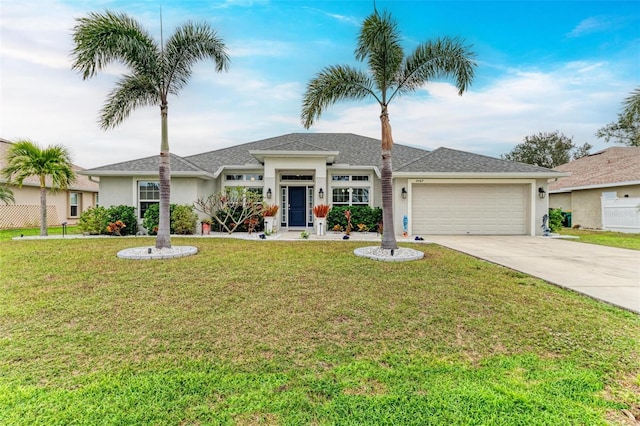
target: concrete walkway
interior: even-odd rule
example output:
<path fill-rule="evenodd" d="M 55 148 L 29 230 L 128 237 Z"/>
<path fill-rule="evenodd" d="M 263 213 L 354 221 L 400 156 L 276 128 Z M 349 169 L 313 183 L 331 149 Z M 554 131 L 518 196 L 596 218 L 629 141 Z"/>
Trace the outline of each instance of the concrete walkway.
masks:
<path fill-rule="evenodd" d="M 493 236 L 428 236 L 428 241 L 540 278 L 544 280 L 640 314 L 640 251 L 628 250 L 545 237 Z"/>

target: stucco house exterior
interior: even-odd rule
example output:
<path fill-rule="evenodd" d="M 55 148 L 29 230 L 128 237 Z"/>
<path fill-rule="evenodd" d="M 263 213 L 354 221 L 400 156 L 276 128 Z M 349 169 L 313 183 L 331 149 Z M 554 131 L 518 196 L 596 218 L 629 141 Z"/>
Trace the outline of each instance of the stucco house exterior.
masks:
<path fill-rule="evenodd" d="M 268 203 L 280 206 L 276 226 L 283 230 L 307 229 L 314 227 L 313 206 L 318 204 L 382 206 L 380 140 L 345 133 L 293 133 L 185 157 L 171 154 L 171 203 L 190 204 L 197 200 L 238 185 L 260 193 Z M 547 190 L 547 180 L 565 175 L 558 171 L 445 148 L 429 151 L 395 143 L 393 154 L 394 225 L 398 234 L 402 233 L 406 221 L 406 231 L 412 235 L 447 234 L 540 235 L 543 216 L 548 208 Z M 106 206 L 122 204 L 135 206 L 141 219 L 148 205 L 159 201 L 158 176 L 158 156 L 154 156 L 103 166 L 80 172 L 88 176 L 100 178 L 100 204 Z"/>
<path fill-rule="evenodd" d="M 60 190 L 56 192 L 47 191 L 47 226 L 56 226 L 66 222 L 70 225 L 76 224 L 82 212 L 97 204 L 99 186 L 97 182 L 93 181 L 87 176 L 80 173 L 85 169 L 75 165 L 73 167 L 77 175 L 76 181 L 66 190 Z M 37 177 L 30 177 L 24 180 L 23 187 L 10 186 L 14 196 L 15 203 L 7 205 L 0 203 L 0 228 L 36 227 L 40 225 L 40 184 Z M 5 156 L 7 151 L 12 143 L 8 140 L 0 138 L 0 169 L 5 168 Z M 5 183 L 4 179 L 0 176 L 0 182 Z"/>
<path fill-rule="evenodd" d="M 549 203 L 551 208 L 559 208 L 572 214 L 572 225 L 586 228 L 603 229 L 602 204 L 602 199 L 632 199 L 640 196 L 640 147 L 612 147 L 556 167 L 555 171 L 568 173 L 569 175 L 549 184 Z"/>

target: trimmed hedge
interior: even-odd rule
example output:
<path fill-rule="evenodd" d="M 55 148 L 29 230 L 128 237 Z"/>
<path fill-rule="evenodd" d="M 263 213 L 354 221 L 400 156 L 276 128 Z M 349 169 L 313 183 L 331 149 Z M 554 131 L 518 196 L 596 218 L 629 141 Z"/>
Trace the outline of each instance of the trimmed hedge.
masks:
<path fill-rule="evenodd" d="M 352 232 L 358 232 L 358 224 L 364 224 L 371 231 L 377 231 L 379 226 L 382 222 L 382 209 L 378 207 L 374 208 L 364 205 L 355 205 L 353 206 L 333 206 L 327 216 L 327 229 L 330 230 L 336 225 L 340 225 L 345 230 L 347 225 L 347 220 L 345 216 L 345 211 L 350 210 L 351 212 L 351 218 Z"/>

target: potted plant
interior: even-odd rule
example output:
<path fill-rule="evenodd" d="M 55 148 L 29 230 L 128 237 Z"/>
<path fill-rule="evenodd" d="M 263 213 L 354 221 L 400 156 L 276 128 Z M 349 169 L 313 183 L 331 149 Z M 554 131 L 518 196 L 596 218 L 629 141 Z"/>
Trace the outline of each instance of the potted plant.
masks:
<path fill-rule="evenodd" d="M 326 218 L 330 210 L 330 206 L 325 204 L 319 204 L 313 207 L 313 211 L 316 218 L 317 235 L 324 235 L 326 227 Z"/>
<path fill-rule="evenodd" d="M 274 229 L 274 225 L 275 217 L 279 209 L 279 206 L 274 204 L 275 205 L 264 205 L 263 208 L 262 213 L 264 220 L 264 227 L 265 233 L 269 234 L 273 233 Z"/>
<path fill-rule="evenodd" d="M 202 231 L 202 235 L 209 235 L 211 230 L 211 226 L 212 222 L 210 218 L 206 218 L 201 220 Z"/>

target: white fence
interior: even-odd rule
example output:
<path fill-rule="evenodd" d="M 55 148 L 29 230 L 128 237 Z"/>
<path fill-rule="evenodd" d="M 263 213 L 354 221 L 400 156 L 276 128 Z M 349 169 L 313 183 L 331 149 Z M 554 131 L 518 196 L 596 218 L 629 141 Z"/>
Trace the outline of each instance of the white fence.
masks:
<path fill-rule="evenodd" d="M 602 214 L 603 229 L 617 232 L 636 233 L 640 233 L 640 197 L 618 198 L 606 198 L 601 198 Z"/>

